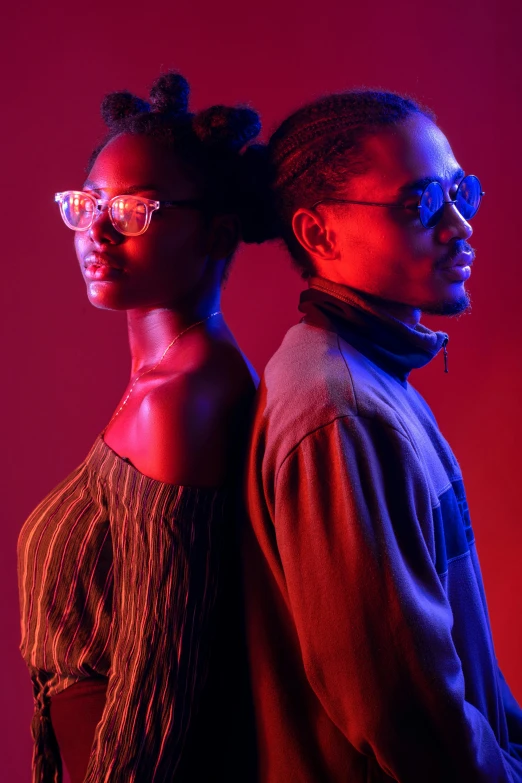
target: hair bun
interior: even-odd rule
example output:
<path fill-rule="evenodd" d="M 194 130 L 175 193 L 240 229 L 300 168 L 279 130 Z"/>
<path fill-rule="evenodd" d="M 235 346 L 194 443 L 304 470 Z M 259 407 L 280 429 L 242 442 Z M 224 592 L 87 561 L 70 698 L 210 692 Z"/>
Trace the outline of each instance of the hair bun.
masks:
<path fill-rule="evenodd" d="M 187 113 L 190 93 L 190 87 L 188 81 L 180 74 L 176 72 L 170 72 L 161 76 L 153 83 L 150 93 L 150 100 L 152 111 L 167 114 L 182 114 Z"/>
<path fill-rule="evenodd" d="M 261 243 L 268 240 L 280 238 L 282 234 L 282 228 L 274 206 L 272 191 L 273 173 L 268 146 L 261 144 L 256 144 L 248 147 L 240 157 L 237 187 L 237 200 L 238 214 L 240 218 L 242 238 L 246 243 Z"/>
<path fill-rule="evenodd" d="M 110 128 L 118 124 L 122 119 L 144 113 L 148 111 L 149 107 L 146 102 L 127 91 L 108 93 L 104 98 L 101 105 L 101 115 L 106 125 Z"/>
<path fill-rule="evenodd" d="M 242 149 L 245 144 L 259 134 L 261 127 L 259 115 L 251 109 L 243 107 L 228 107 L 221 105 L 216 105 L 197 114 L 193 121 L 193 128 L 200 141 L 213 147 L 220 147 L 236 152 Z"/>

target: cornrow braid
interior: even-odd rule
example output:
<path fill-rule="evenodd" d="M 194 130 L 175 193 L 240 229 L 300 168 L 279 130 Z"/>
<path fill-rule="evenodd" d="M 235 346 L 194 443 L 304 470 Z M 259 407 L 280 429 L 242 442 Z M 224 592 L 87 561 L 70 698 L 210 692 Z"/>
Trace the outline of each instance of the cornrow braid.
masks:
<path fill-rule="evenodd" d="M 432 113 L 408 97 L 394 93 L 372 90 L 354 90 L 326 96 L 300 109 L 287 118 L 272 135 L 265 153 L 270 173 L 269 187 L 273 205 L 272 212 L 264 211 L 269 220 L 250 234 L 259 242 L 264 233 L 265 238 L 282 237 L 303 277 L 313 274 L 311 260 L 296 239 L 291 228 L 292 218 L 297 208 L 309 206 L 320 199 L 342 195 L 350 178 L 364 172 L 366 164 L 362 151 L 362 143 L 366 137 L 385 127 L 402 122 L 412 114 L 420 113 L 434 120 Z"/>
<path fill-rule="evenodd" d="M 89 173 L 97 157 L 110 140 L 122 132 L 152 137 L 178 157 L 189 173 L 200 184 L 202 198 L 206 206 L 205 213 L 209 216 L 226 212 L 238 213 L 244 206 L 245 189 L 241 181 L 243 169 L 242 160 L 244 147 L 259 134 L 261 127 L 259 115 L 249 107 L 231 107 L 220 105 L 213 106 L 196 114 L 189 112 L 190 87 L 187 81 L 181 74 L 172 71 L 160 76 L 152 85 L 148 102 L 127 91 L 115 92 L 104 97 L 101 106 L 101 114 L 108 130 L 107 135 L 91 154 L 87 169 Z"/>

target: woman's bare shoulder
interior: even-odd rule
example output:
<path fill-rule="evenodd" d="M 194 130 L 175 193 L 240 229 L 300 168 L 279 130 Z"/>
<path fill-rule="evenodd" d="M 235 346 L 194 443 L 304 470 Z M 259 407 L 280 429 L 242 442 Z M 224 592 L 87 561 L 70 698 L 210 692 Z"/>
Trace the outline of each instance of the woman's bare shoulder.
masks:
<path fill-rule="evenodd" d="M 140 446 L 140 470 L 149 476 L 168 483 L 195 486 L 219 486 L 226 480 L 231 439 L 243 436 L 238 429 L 245 426 L 245 413 L 253 399 L 256 383 L 255 373 L 236 346 L 225 341 L 216 341 L 203 350 L 197 360 L 190 363 L 183 371 L 167 376 L 161 384 L 155 385 L 142 401 L 138 415 L 137 430 Z"/>

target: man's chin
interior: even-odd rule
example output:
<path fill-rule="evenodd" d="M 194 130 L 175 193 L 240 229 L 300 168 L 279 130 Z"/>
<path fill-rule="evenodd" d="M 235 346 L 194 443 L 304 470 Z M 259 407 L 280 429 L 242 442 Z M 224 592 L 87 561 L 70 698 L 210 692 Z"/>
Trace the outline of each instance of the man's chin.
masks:
<path fill-rule="evenodd" d="M 463 294 L 459 297 L 428 304 L 420 308 L 423 314 L 445 316 L 456 316 L 462 314 L 471 309 L 471 298 L 468 292 L 463 292 Z"/>

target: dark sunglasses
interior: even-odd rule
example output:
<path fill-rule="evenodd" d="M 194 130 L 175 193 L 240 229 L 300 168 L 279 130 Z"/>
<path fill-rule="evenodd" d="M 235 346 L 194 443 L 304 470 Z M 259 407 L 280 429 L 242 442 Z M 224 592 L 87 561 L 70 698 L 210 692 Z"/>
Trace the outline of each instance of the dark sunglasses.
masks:
<path fill-rule="evenodd" d="M 474 217 L 479 208 L 482 198 L 485 194 L 481 187 L 479 179 L 474 175 L 467 175 L 460 181 L 454 200 L 445 200 L 443 186 L 437 181 L 433 181 L 428 184 L 421 195 L 418 204 L 412 209 L 418 209 L 421 223 L 427 229 L 435 227 L 442 218 L 445 204 L 454 204 L 459 212 L 466 221 Z M 329 201 L 369 206 L 411 209 L 410 205 L 390 203 L 366 202 L 335 198 L 324 198 L 315 202 L 311 208 L 313 209 L 322 203 Z"/>

